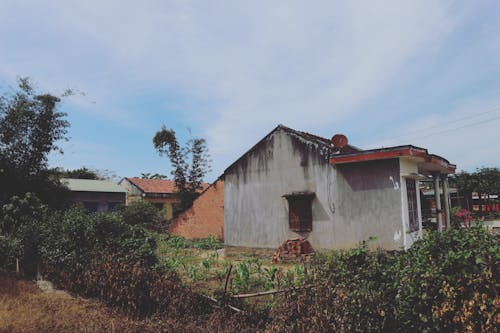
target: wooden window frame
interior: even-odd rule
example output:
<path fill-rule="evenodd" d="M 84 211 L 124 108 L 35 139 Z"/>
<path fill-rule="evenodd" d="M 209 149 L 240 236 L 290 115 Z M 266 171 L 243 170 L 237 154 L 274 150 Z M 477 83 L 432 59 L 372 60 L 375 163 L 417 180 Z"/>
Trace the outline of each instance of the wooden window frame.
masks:
<path fill-rule="evenodd" d="M 287 194 L 283 196 L 287 199 L 289 207 L 289 230 L 296 232 L 308 232 L 312 231 L 312 202 L 314 198 L 315 194 L 311 192 L 294 192 L 296 193 Z"/>
<path fill-rule="evenodd" d="M 416 179 L 406 178 L 406 189 L 407 203 L 408 213 L 409 231 L 412 232 L 418 231 L 420 228 L 418 206 L 418 201 L 417 194 L 419 196 L 417 183 Z"/>

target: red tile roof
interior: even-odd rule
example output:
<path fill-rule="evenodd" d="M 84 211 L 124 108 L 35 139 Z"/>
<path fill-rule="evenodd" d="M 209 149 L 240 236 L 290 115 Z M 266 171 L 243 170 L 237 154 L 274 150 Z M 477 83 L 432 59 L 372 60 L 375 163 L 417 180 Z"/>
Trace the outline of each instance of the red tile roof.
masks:
<path fill-rule="evenodd" d="M 147 179 L 134 177 L 126 178 L 126 179 L 138 188 L 145 193 L 164 193 L 168 194 L 177 192 L 174 180 L 151 179 Z M 202 183 L 202 189 L 198 190 L 198 192 L 201 192 L 207 188 L 210 185 L 206 183 Z"/>

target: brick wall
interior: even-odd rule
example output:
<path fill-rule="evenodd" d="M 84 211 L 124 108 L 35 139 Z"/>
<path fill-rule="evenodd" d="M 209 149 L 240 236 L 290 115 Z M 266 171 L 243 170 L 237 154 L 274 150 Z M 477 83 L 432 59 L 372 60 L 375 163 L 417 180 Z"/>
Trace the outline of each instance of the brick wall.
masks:
<path fill-rule="evenodd" d="M 217 180 L 195 200 L 192 207 L 177 217 L 172 223 L 170 227 L 170 233 L 175 235 L 182 236 L 188 239 L 194 239 L 205 238 L 211 235 L 215 235 L 218 239 L 223 239 L 224 225 L 224 184 L 222 180 Z"/>

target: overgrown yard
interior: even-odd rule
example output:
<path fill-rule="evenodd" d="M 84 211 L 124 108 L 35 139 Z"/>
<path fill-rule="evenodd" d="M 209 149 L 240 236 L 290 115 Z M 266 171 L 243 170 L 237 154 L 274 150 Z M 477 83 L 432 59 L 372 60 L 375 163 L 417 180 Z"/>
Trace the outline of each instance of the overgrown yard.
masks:
<path fill-rule="evenodd" d="M 282 287 L 300 286 L 304 283 L 308 265 L 299 262 L 273 263 L 269 255 L 257 255 L 244 251 L 233 253 L 229 256 L 224 252 L 224 245 L 214 237 L 193 241 L 188 241 L 182 237 L 172 236 L 168 239 L 163 235 L 156 235 L 158 247 L 157 252 L 160 262 L 170 269 L 174 270 L 185 284 L 211 295 L 215 292 L 225 289 L 232 294 L 266 291 Z"/>
<path fill-rule="evenodd" d="M 499 306 L 500 234 L 491 233 L 479 226 L 428 233 L 408 250 L 399 252 L 371 251 L 366 243 L 349 250 L 317 254 L 306 271 L 302 263 L 274 264 L 264 257 L 244 256 L 223 258 L 219 249 L 222 245 L 212 238 L 191 243 L 178 237 L 166 238 L 147 230 L 140 221 L 154 221 L 155 209 L 150 210 L 150 217 L 144 215 L 148 210 L 129 207 L 110 213 L 91 214 L 79 208 L 53 212 L 47 211 L 31 196 L 13 199 L 11 204 L 3 206 L 3 223 L 11 222 L 9 232 L 0 237 L 0 264 L 5 270 L 14 270 L 18 259 L 22 268 L 41 266 L 45 277 L 59 289 L 69 291 L 74 297 L 41 294 L 30 284 L 10 278 L 2 282 L 0 311 L 1 329 L 7 331 L 90 331 L 285 332 L 425 332 L 496 332 L 500 323 Z M 247 299 L 235 296 L 279 288 L 280 293 Z M 98 301 L 87 301 L 78 297 Z"/>

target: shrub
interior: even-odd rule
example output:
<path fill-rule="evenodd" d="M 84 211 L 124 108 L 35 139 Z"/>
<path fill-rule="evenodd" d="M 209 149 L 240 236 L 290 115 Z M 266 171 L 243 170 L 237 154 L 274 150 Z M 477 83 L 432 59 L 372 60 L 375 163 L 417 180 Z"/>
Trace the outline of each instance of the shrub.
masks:
<path fill-rule="evenodd" d="M 417 242 L 406 252 L 393 253 L 368 250 L 365 243 L 359 247 L 348 251 L 336 251 L 329 255 L 319 255 L 313 264 L 314 278 L 308 283 L 313 283 L 314 287 L 278 296 L 271 312 L 272 321 L 269 327 L 269 331 L 316 331 L 321 332 L 334 331 L 437 332 L 448 331 L 467 332 L 480 331 L 485 332 L 494 331 L 500 321 L 495 308 L 500 302 L 496 288 L 498 283 L 500 251 L 499 236 L 479 227 L 467 229 L 454 229 L 442 233 L 431 232 L 422 240 Z"/>
<path fill-rule="evenodd" d="M 123 218 L 123 222 L 129 225 L 138 225 L 146 227 L 155 230 L 161 228 L 163 224 L 164 220 L 162 216 L 160 211 L 151 203 L 143 201 L 135 201 L 124 207 L 121 213 Z"/>
<path fill-rule="evenodd" d="M 20 264 L 25 270 L 30 275 L 35 273 L 35 266 L 40 257 L 40 244 L 42 243 L 40 235 L 44 227 L 43 223 L 47 217 L 48 211 L 47 207 L 32 193 L 27 193 L 23 196 L 14 196 L 5 204 L 1 207 L 0 214 L 0 237 L 3 239 L 0 252 L 3 253 L 3 261 L 1 258 L 2 254 L 0 254 L 0 262 L 11 268 L 16 258 L 20 260 Z"/>
<path fill-rule="evenodd" d="M 491 233 L 481 227 L 473 227 L 469 229 L 454 229 L 441 233 L 430 233 L 421 241 L 417 242 L 404 254 L 400 255 L 392 270 L 395 297 L 394 308 L 395 319 L 399 324 L 400 331 L 408 330 L 425 331 L 489 331 L 495 326 L 495 306 L 499 301 L 495 285 L 498 281 L 500 252 L 499 235 Z"/>

